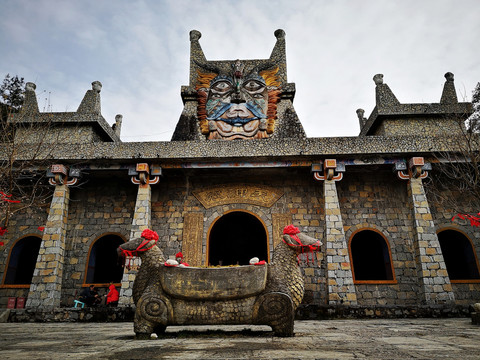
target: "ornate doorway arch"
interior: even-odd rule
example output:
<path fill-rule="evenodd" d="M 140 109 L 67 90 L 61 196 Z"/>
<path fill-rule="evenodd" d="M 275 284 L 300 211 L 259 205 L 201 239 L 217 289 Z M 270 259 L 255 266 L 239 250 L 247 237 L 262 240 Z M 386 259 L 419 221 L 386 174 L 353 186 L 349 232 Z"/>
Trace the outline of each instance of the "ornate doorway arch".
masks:
<path fill-rule="evenodd" d="M 261 260 L 268 261 L 268 237 L 265 225 L 258 217 L 251 213 L 244 211 L 239 211 L 235 210 L 227 213 L 215 220 L 210 229 L 208 235 L 208 265 L 211 266 L 221 265 L 225 266 L 232 265 L 247 265 L 252 257 L 257 257 Z"/>

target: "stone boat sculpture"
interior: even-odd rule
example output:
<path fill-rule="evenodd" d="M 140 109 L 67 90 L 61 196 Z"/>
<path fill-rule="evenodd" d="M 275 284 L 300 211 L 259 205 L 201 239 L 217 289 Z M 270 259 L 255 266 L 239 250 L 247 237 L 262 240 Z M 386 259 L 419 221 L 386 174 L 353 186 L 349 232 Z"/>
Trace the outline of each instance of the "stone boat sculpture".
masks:
<path fill-rule="evenodd" d="M 168 325 L 228 325 L 241 324 L 270 325 L 276 336 L 293 336 L 295 310 L 302 301 L 304 293 L 304 281 L 298 263 L 298 257 L 301 253 L 319 251 L 321 242 L 300 232 L 290 224 L 284 230 L 283 241 L 278 244 L 274 250 L 272 262 L 268 264 L 213 268 L 177 267 L 166 266 L 164 254 L 156 244 L 159 235 L 148 229 L 142 233 L 142 238 L 132 240 L 120 246 L 118 251 L 128 256 L 139 256 L 142 262 L 133 286 L 133 298 L 135 306 L 134 330 L 138 339 L 149 338 L 152 333 L 163 333 Z"/>

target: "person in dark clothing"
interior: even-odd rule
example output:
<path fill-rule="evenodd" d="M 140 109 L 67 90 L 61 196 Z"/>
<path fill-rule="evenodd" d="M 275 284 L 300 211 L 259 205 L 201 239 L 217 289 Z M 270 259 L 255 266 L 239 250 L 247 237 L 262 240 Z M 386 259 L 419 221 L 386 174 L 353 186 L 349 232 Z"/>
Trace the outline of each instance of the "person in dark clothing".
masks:
<path fill-rule="evenodd" d="M 98 305 L 101 301 L 102 300 L 98 293 L 95 289 L 95 285 L 90 285 L 89 288 L 85 288 L 81 293 L 79 299 L 79 300 L 83 302 L 88 306 L 94 306 Z"/>

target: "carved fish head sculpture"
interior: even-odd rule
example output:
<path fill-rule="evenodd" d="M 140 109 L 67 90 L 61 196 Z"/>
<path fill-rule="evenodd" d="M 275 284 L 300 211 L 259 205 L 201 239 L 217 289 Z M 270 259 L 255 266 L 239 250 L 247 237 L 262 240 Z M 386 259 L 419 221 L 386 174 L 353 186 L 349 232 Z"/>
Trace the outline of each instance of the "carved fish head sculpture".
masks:
<path fill-rule="evenodd" d="M 316 239 L 305 234 L 301 233 L 299 229 L 292 225 L 289 225 L 284 228 L 283 235 L 283 242 L 288 245 L 299 255 L 303 253 L 312 253 L 312 259 L 313 257 L 313 252 L 319 251 L 322 244 L 322 242 Z"/>
<path fill-rule="evenodd" d="M 131 240 L 119 246 L 117 250 L 119 254 L 126 257 L 139 256 L 144 252 L 149 250 L 155 246 L 158 240 L 158 235 L 156 232 L 149 229 L 147 229 L 142 232 L 141 238 Z"/>

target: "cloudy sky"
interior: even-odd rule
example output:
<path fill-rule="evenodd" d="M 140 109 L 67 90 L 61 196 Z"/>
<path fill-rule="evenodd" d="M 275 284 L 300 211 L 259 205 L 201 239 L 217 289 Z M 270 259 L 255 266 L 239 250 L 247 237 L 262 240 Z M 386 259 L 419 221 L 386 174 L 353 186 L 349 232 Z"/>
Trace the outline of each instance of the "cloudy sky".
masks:
<path fill-rule="evenodd" d="M 356 136 L 360 132 L 355 109 L 364 108 L 368 117 L 375 105 L 373 74 L 384 73 L 384 79 L 401 103 L 439 102 L 447 71 L 454 72 L 458 97 L 470 100 L 472 91 L 480 78 L 480 53 L 478 48 L 480 29 L 480 2 L 476 0 L 295 0 L 194 0 L 142 0 L 85 0 L 79 1 L 41 0 L 0 0 L 0 74 L 2 78 L 8 73 L 21 76 L 37 85 L 37 95 L 41 111 L 76 111 L 86 91 L 94 80 L 102 81 L 102 114 L 111 125 L 116 114 L 123 114 L 122 141 L 169 141 L 183 107 L 180 95 L 180 86 L 188 85 L 189 57 L 189 30 L 196 29 L 202 33 L 201 45 L 208 60 L 268 58 L 275 43 L 274 31 L 280 27 L 286 31 L 288 81 L 296 83 L 295 108 L 309 137 Z"/>

